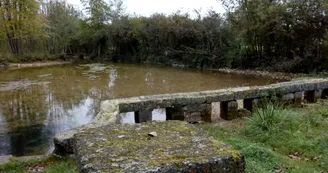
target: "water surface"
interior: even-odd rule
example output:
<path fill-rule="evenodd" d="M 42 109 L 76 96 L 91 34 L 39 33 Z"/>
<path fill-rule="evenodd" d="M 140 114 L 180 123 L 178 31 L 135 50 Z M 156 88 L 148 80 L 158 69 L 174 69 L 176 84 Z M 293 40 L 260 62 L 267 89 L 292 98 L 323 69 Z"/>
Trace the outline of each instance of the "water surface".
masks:
<path fill-rule="evenodd" d="M 267 79 L 199 71 L 195 70 L 141 65 L 117 64 L 101 64 L 74 64 L 46 67 L 19 69 L 0 70 L 0 155 L 7 155 L 11 154 L 16 156 L 44 154 L 51 151 L 52 139 L 56 133 L 76 127 L 91 122 L 99 110 L 99 105 L 102 100 L 127 97 L 147 95 L 212 90 L 224 88 L 241 86 L 262 85 L 276 82 L 278 81 Z"/>

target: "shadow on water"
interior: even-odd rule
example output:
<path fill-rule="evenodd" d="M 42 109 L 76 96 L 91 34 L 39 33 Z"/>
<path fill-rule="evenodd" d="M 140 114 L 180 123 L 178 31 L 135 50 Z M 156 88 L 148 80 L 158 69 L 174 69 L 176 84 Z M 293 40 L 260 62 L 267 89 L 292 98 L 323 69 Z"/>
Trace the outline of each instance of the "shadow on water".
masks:
<path fill-rule="evenodd" d="M 248 85 L 262 85 L 277 82 L 272 80 L 241 76 L 237 76 L 183 69 L 177 69 L 162 67 L 147 66 L 123 64 L 70 64 L 66 65 L 49 67 L 8 70 L 0 71 L 0 155 L 6 155 L 11 154 L 16 156 L 44 154 L 51 151 L 52 139 L 56 133 L 76 127 L 91 122 L 99 110 L 99 107 L 102 100 L 135 96 L 159 94 L 210 90 Z M 132 122 L 131 116 L 127 115 L 126 123 Z M 158 117 L 153 118 L 160 120 L 164 118 L 158 112 Z"/>

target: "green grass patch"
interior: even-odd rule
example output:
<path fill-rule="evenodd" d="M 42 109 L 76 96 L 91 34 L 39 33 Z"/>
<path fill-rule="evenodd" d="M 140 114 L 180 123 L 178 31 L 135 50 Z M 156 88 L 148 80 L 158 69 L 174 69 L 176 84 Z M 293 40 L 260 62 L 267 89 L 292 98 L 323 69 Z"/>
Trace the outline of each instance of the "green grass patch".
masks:
<path fill-rule="evenodd" d="M 79 171 L 78 170 L 73 159 L 63 158 L 58 158 L 53 156 L 49 156 L 48 158 L 40 160 L 36 160 L 26 161 L 24 162 L 13 159 L 8 163 L 3 165 L 0 165 L 0 172 L 9 173 L 23 173 L 34 172 L 55 173 L 59 173 L 63 172 L 68 173 L 76 173 Z"/>
<path fill-rule="evenodd" d="M 245 155 L 246 161 L 246 172 L 296 172 L 306 173 L 311 172 L 328 172 L 328 101 L 320 101 L 319 103 L 307 106 L 306 108 L 285 108 L 271 104 L 258 109 L 252 116 L 244 121 L 241 126 L 227 126 L 199 125 L 217 139 L 231 145 Z"/>

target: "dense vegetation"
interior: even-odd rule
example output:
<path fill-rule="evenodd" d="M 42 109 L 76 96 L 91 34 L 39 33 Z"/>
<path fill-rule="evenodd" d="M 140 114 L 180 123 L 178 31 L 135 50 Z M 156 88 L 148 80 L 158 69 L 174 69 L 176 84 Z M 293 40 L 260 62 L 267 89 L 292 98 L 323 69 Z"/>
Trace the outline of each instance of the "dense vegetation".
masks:
<path fill-rule="evenodd" d="M 115 61 L 125 61 L 172 64 L 185 64 L 193 67 L 206 68 L 218 68 L 222 67 L 260 69 L 293 72 L 304 72 L 323 71 L 328 68 L 328 4 L 326 0 L 220 0 L 227 10 L 224 15 L 210 10 L 206 16 L 201 16 L 198 11 L 194 11 L 193 17 L 189 14 L 175 13 L 170 15 L 154 14 L 149 17 L 138 16 L 125 13 L 123 1 L 119 0 L 112 0 L 108 3 L 104 0 L 81 0 L 84 6 L 83 12 L 60 0 L 0 0 L 0 48 L 1 52 L 0 58 L 12 61 L 30 61 L 57 56 L 64 58 L 71 54 L 79 57 L 86 56 L 92 59 L 107 59 Z"/>
<path fill-rule="evenodd" d="M 216 139 L 232 146 L 240 151 L 245 155 L 246 161 L 246 172 L 251 173 L 284 172 L 306 173 L 313 172 L 328 172 L 328 101 L 320 101 L 318 104 L 308 105 L 304 108 L 284 108 L 275 104 L 268 103 L 261 107 L 254 113 L 252 117 L 228 121 L 224 121 L 218 124 L 201 124 L 197 125 L 207 131 Z M 67 159 L 58 159 L 51 157 L 42 161 L 33 161 L 25 163 L 14 161 L 8 164 L 0 165 L 0 172 L 23 172 L 41 167 L 46 172 L 77 172 L 74 161 Z"/>

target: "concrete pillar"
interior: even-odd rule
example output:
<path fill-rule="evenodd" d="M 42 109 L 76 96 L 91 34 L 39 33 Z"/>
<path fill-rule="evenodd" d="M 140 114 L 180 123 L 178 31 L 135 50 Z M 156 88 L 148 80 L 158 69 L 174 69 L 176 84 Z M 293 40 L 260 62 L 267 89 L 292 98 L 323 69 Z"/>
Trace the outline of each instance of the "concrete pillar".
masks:
<path fill-rule="evenodd" d="M 317 102 L 322 96 L 322 90 L 316 90 L 315 93 L 315 102 Z"/>
<path fill-rule="evenodd" d="M 304 92 L 295 92 L 294 95 L 294 103 L 297 105 L 301 105 L 304 97 Z"/>
<path fill-rule="evenodd" d="M 218 121 L 222 120 L 220 116 L 220 104 L 222 103 L 218 102 L 213 102 L 212 105 L 211 120 L 211 122 L 220 122 Z"/>
<path fill-rule="evenodd" d="M 124 124 L 133 124 L 137 123 L 135 121 L 135 112 L 128 112 L 126 113 L 120 113 L 120 115 L 117 123 Z"/>
<path fill-rule="evenodd" d="M 167 117 L 166 116 L 166 110 L 165 108 L 163 109 L 154 109 L 152 112 L 152 121 L 166 121 Z"/>
<path fill-rule="evenodd" d="M 237 100 L 238 105 L 238 109 L 240 109 L 244 108 L 244 100 Z"/>
<path fill-rule="evenodd" d="M 221 102 L 220 107 L 220 117 L 226 120 L 232 120 L 237 118 L 238 116 L 238 105 L 237 101 L 230 101 L 226 102 Z"/>
<path fill-rule="evenodd" d="M 244 99 L 243 102 L 243 107 L 248 110 L 252 112 L 253 112 L 253 103 L 254 99 Z"/>
<path fill-rule="evenodd" d="M 285 94 L 282 96 L 282 100 L 283 104 L 293 104 L 295 99 L 295 94 L 291 93 L 289 94 Z"/>
<path fill-rule="evenodd" d="M 314 103 L 315 101 L 315 90 L 311 90 L 309 91 L 305 91 L 304 93 L 304 97 L 305 101 L 307 101 L 309 103 Z"/>
<path fill-rule="evenodd" d="M 323 89 L 321 95 L 321 99 L 327 99 L 328 97 L 328 89 Z"/>
<path fill-rule="evenodd" d="M 187 122 L 197 123 L 198 122 L 203 121 L 207 122 L 211 122 L 211 113 L 212 105 L 210 104 L 191 104 L 193 105 L 188 105 L 177 108 L 173 108 L 172 111 L 172 119 L 175 120 L 183 120 Z"/>

